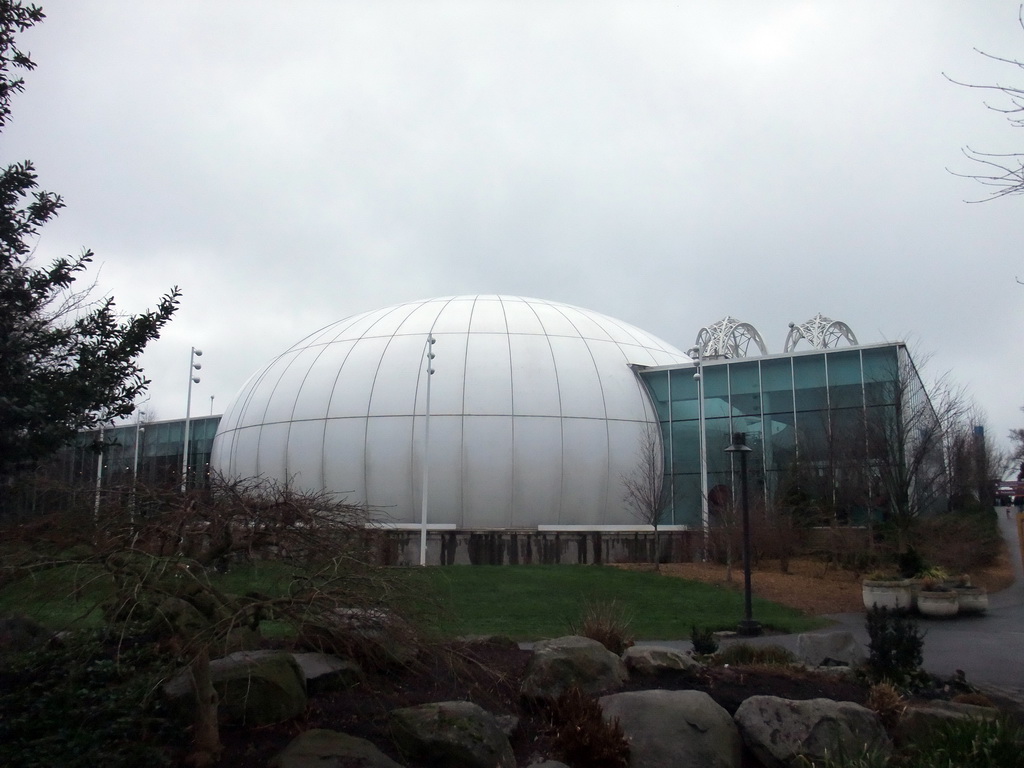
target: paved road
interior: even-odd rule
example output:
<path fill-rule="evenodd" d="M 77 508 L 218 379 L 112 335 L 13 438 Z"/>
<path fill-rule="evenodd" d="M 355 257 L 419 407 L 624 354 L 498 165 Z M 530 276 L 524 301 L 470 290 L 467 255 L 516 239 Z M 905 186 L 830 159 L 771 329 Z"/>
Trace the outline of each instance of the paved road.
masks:
<path fill-rule="evenodd" d="M 919 624 L 925 634 L 923 653 L 923 667 L 935 675 L 950 676 L 958 669 L 964 671 L 968 682 L 979 686 L 996 688 L 1016 699 L 1024 701 L 1024 572 L 1015 520 L 1006 520 L 1001 507 L 998 511 L 1001 533 L 1008 543 L 1015 570 L 1016 582 L 1009 588 L 989 596 L 989 610 L 985 615 L 952 619 L 921 619 Z M 838 624 L 818 632 L 834 631 L 838 628 L 848 629 L 866 645 L 868 641 L 863 613 L 829 615 Z M 756 643 L 774 643 L 796 650 L 796 635 L 774 635 L 751 639 Z"/>

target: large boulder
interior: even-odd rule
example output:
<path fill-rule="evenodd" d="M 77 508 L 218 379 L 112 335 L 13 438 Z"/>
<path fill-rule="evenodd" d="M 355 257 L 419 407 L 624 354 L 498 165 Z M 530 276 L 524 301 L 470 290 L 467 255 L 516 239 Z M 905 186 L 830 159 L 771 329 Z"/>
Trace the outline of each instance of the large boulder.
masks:
<path fill-rule="evenodd" d="M 535 643 L 533 654 L 527 666 L 521 690 L 523 696 L 529 699 L 552 701 L 573 687 L 579 688 L 583 693 L 593 695 L 618 689 L 628 679 L 628 673 L 622 659 L 609 651 L 598 641 L 579 636 L 568 636 Z"/>
<path fill-rule="evenodd" d="M 766 768 L 788 768 L 800 756 L 819 762 L 829 757 L 877 752 L 888 754 L 892 746 L 878 717 L 874 712 L 852 702 L 839 702 L 828 699 L 797 701 L 761 695 L 746 699 L 736 711 L 735 718 L 745 743 Z"/>
<path fill-rule="evenodd" d="M 307 702 L 304 676 L 293 656 L 287 652 L 263 653 L 242 652 L 210 662 L 211 679 L 219 699 L 218 718 L 224 724 L 255 726 L 276 723 L 296 717 L 305 710 Z M 191 709 L 193 696 L 190 671 L 185 669 L 164 685 L 164 693 L 171 701 L 187 711 Z"/>
<path fill-rule="evenodd" d="M 315 652 L 301 652 L 292 654 L 303 674 L 308 692 L 310 695 L 352 688 L 364 679 L 364 672 L 359 664 L 350 659 L 343 659 L 332 655 Z"/>
<path fill-rule="evenodd" d="M 646 676 L 656 676 L 662 674 L 683 672 L 695 675 L 704 668 L 701 664 L 683 651 L 668 646 L 646 645 L 635 645 L 625 650 L 621 658 L 630 673 Z"/>
<path fill-rule="evenodd" d="M 862 665 L 868 659 L 864 645 L 854 637 L 852 633 L 847 631 L 836 631 L 834 632 L 817 632 L 800 634 L 797 638 L 797 657 L 807 665 L 813 667 L 825 665 L 854 667 Z"/>
<path fill-rule="evenodd" d="M 599 699 L 605 718 L 610 721 L 617 718 L 630 744 L 630 768 L 674 768 L 678 766 L 700 766 L 708 768 L 738 768 L 741 763 L 741 739 L 736 725 L 726 710 L 705 693 L 696 691 L 649 690 L 608 695 Z"/>
<path fill-rule="evenodd" d="M 270 768 L 324 768 L 349 765 L 364 768 L 403 768 L 400 764 L 391 759 L 369 741 L 331 730 L 315 729 L 300 734 L 283 750 L 270 760 Z"/>
<path fill-rule="evenodd" d="M 390 714 L 392 735 L 400 751 L 410 759 L 421 760 L 451 768 L 515 768 L 516 760 L 508 738 L 503 732 L 495 717 L 474 703 L 465 701 L 449 701 L 393 710 Z"/>

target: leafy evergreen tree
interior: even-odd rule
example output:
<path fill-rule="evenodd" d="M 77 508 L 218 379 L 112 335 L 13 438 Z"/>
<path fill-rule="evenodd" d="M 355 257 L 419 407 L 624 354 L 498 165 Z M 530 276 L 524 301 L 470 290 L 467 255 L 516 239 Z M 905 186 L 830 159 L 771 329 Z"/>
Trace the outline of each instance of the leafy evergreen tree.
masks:
<path fill-rule="evenodd" d="M 156 338 L 177 307 L 180 292 L 176 287 L 160 299 L 155 310 L 125 317 L 116 311 L 113 298 L 92 300 L 89 288 L 76 290 L 75 284 L 93 258 L 93 252 L 59 258 L 43 267 L 32 260 L 40 228 L 63 208 L 61 196 L 38 189 L 35 168 L 29 160 L 0 167 L 0 477 L 51 453 L 70 441 L 79 430 L 132 413 L 135 400 L 148 384 L 137 361 L 147 344 Z M 25 87 L 19 73 L 35 67 L 29 55 L 18 49 L 14 38 L 44 18 L 41 8 L 14 0 L 0 0 L 0 131 L 10 119 L 12 97 Z"/>

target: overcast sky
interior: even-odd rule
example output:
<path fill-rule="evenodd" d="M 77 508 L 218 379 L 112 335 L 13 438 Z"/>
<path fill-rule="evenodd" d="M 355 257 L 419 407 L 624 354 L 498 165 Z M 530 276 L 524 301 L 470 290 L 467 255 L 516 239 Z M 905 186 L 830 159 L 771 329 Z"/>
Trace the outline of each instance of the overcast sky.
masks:
<path fill-rule="evenodd" d="M 960 151 L 966 145 L 992 152 L 1024 151 L 1024 134 L 984 107 L 995 95 L 953 85 L 946 78 L 1024 86 L 1024 70 L 986 59 L 974 49 L 1024 60 L 1017 2 L 964 2 L 960 0 L 587 2 L 152 0 L 43 0 L 48 19 L 20 38 L 37 62 L 2 139 L 2 161 L 34 160 L 43 188 L 62 194 L 68 206 L 39 239 L 38 260 L 95 249 L 101 287 L 124 311 L 141 312 L 176 283 L 183 290 L 182 309 L 144 358 L 157 418 L 183 417 L 190 346 L 204 350 L 202 380 L 193 390 L 193 414 L 221 413 L 250 374 L 308 333 L 345 316 L 408 300 L 453 294 L 504 293 L 567 302 L 623 319 L 686 350 L 700 328 L 730 314 L 759 328 L 770 352 L 781 352 L 789 324 L 820 313 L 848 323 L 863 343 L 905 339 L 933 376 L 947 371 L 973 394 L 995 438 L 1024 423 L 1022 374 L 1024 197 L 970 205 L 985 189 L 948 171 L 975 171 Z"/>

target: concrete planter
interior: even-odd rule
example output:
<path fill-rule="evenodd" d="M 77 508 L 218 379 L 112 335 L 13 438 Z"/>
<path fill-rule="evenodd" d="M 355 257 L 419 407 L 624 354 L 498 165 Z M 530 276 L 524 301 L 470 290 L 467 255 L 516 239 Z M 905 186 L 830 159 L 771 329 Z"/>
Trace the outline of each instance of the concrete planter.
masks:
<path fill-rule="evenodd" d="M 875 580 L 865 579 L 862 583 L 862 594 L 864 606 L 869 610 L 873 607 L 885 608 L 891 611 L 905 612 L 910 609 L 912 602 L 912 591 L 910 583 L 906 580 Z"/>
<path fill-rule="evenodd" d="M 959 610 L 958 595 L 956 591 L 931 591 L 923 589 L 918 593 L 918 610 L 922 615 L 937 618 L 945 618 L 955 616 Z"/>
<path fill-rule="evenodd" d="M 956 590 L 958 600 L 959 612 L 966 614 L 981 614 L 986 612 L 988 607 L 987 591 L 983 588 L 977 587 L 957 587 Z"/>

